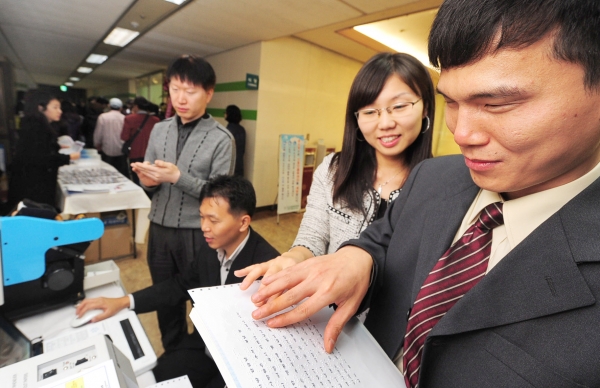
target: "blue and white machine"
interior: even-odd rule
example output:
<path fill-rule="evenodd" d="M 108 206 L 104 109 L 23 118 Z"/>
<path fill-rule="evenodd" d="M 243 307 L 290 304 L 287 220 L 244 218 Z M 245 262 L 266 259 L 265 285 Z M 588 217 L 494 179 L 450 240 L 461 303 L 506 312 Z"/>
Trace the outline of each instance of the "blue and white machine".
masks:
<path fill-rule="evenodd" d="M 25 216 L 0 217 L 0 311 L 6 316 L 15 319 L 30 315 L 69 303 L 74 303 L 83 298 L 84 258 L 83 254 L 90 242 L 101 237 L 104 231 L 104 226 L 101 220 L 96 218 L 68 221 L 58 221 Z"/>

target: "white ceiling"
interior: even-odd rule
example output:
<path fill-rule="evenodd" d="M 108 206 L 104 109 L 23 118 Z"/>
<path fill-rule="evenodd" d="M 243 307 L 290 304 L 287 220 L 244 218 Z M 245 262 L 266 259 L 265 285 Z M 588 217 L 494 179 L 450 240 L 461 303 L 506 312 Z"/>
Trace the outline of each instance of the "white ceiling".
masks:
<path fill-rule="evenodd" d="M 82 79 L 75 87 L 93 88 L 163 69 L 173 57 L 185 53 L 207 56 L 257 42 L 288 36 L 296 36 L 347 56 L 363 61 L 375 53 L 374 49 L 341 36 L 337 31 L 361 24 L 387 19 L 439 6 L 442 0 L 188 0 L 188 4 L 157 25 Z M 56 85 L 62 84 L 97 44 L 112 28 L 120 17 L 135 0 L 0 0 L 0 55 L 7 57 L 15 66 L 18 79 L 27 84 L 38 83 Z M 152 0 L 137 0 L 150 6 Z M 409 28 L 405 26 L 397 30 Z"/>

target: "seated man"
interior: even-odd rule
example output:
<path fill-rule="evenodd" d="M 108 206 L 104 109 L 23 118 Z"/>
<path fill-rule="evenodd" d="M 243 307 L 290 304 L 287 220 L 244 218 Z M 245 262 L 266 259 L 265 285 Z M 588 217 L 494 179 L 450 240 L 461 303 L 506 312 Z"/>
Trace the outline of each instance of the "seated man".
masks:
<path fill-rule="evenodd" d="M 91 309 L 102 309 L 103 313 L 95 317 L 92 321 L 96 322 L 112 316 L 124 308 L 130 308 L 139 313 L 154 311 L 159 307 L 175 305 L 191 298 L 186 290 L 201 287 L 206 287 L 240 282 L 233 274 L 234 270 L 277 257 L 279 254 L 272 246 L 250 227 L 251 218 L 254 214 L 256 203 L 255 193 L 251 183 L 242 177 L 221 175 L 213 178 L 204 185 L 200 194 L 200 212 L 201 226 L 206 243 L 201 249 L 201 254 L 193 263 L 190 271 L 121 298 L 105 298 L 85 299 L 78 307 L 76 312 L 79 317 Z M 161 356 L 154 371 L 157 382 L 187 374 L 194 387 L 224 387 L 224 382 L 211 358 L 205 354 L 205 345 L 195 330 L 174 348 Z"/>

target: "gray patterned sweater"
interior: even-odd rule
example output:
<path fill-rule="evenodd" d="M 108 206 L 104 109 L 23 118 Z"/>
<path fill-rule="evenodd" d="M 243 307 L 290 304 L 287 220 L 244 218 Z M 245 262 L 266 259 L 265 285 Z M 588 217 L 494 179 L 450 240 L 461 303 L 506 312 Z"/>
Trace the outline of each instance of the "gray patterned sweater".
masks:
<path fill-rule="evenodd" d="M 329 154 L 316 169 L 307 202 L 307 206 L 296 238 L 292 246 L 302 246 L 308 249 L 316 256 L 333 253 L 337 250 L 342 243 L 350 239 L 357 238 L 362 231 L 375 219 L 377 206 L 380 200 L 379 195 L 375 190 L 365 194 L 363 204 L 367 214 L 366 219 L 361 212 L 357 212 L 333 202 L 333 176 L 334 170 L 330 170 L 333 154 Z M 399 194 L 400 190 L 394 190 L 390 195 L 390 204 Z"/>
<path fill-rule="evenodd" d="M 199 197 L 200 191 L 205 181 L 216 175 L 225 174 L 232 175 L 235 164 L 235 147 L 233 137 L 230 132 L 211 117 L 200 120 L 189 136 L 177 161 L 176 155 L 178 136 L 178 129 L 176 117 L 172 117 L 156 124 L 151 134 L 144 160 L 154 163 L 157 159 L 173 163 L 177 165 L 182 175 L 176 184 L 163 183 L 155 187 L 143 187 L 147 190 L 154 192 L 149 218 L 153 222 L 166 227 L 200 229 L 199 206 Z"/>

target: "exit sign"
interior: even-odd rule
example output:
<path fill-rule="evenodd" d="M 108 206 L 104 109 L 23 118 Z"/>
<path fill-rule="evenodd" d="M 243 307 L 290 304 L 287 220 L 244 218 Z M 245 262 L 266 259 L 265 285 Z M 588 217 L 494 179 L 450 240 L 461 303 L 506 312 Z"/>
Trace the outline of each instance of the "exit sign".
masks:
<path fill-rule="evenodd" d="M 249 90 L 258 90 L 259 79 L 259 75 L 250 74 L 246 74 L 246 89 Z"/>

